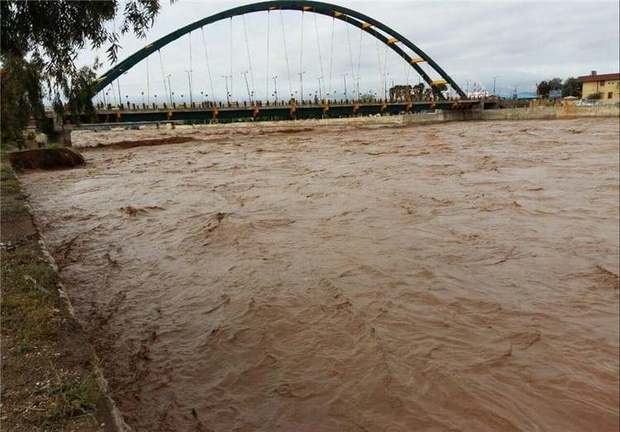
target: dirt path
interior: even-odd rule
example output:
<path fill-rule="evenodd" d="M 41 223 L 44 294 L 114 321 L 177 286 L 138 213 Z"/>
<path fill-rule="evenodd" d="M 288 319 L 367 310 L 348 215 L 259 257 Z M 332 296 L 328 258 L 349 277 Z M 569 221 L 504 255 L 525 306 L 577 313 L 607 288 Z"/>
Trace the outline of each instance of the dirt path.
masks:
<path fill-rule="evenodd" d="M 420 127 L 330 127 L 293 133 L 212 129 L 190 131 L 195 143 L 86 151 L 87 167 L 69 172 L 31 173 L 23 177 L 77 309 L 101 355 L 115 395 L 129 423 L 141 431 L 354 431 L 467 430 L 616 431 L 619 425 L 618 156 L 619 125 L 616 118 L 563 121 L 457 123 Z M 97 142 L 120 140 L 118 132 L 96 134 Z M 140 131 L 121 135 L 125 141 L 154 133 Z"/>

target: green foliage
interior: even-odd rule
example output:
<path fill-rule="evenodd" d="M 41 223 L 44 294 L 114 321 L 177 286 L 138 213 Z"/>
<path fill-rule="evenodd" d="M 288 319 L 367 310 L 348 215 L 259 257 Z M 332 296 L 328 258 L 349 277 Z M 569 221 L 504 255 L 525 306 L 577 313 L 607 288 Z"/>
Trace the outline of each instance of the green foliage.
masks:
<path fill-rule="evenodd" d="M 45 390 L 54 399 L 50 415 L 52 419 L 67 418 L 84 415 L 94 412 L 97 400 L 100 394 L 96 379 L 90 375 L 76 382 L 71 382 L 63 381 L 51 386 Z"/>
<path fill-rule="evenodd" d="M 53 2 L 38 0 L 3 0 L 0 4 L 1 25 L 0 30 L 0 60 L 2 64 L 2 141 L 19 140 L 31 116 L 38 117 L 42 111 L 42 89 L 45 82 L 50 95 L 56 96 L 55 108 L 60 108 L 60 93 L 69 101 L 68 108 L 72 114 L 92 110 L 94 70 L 78 69 L 74 62 L 79 51 L 89 45 L 94 49 L 108 44 L 107 53 L 111 62 L 116 61 L 120 35 L 130 32 L 143 38 L 160 9 L 159 0 L 131 0 L 85 1 L 57 0 Z M 123 17 L 119 29 L 110 30 L 107 25 L 118 13 Z"/>
<path fill-rule="evenodd" d="M 415 100 L 419 100 L 423 99 L 425 87 L 424 83 L 420 83 L 414 86 L 413 85 L 412 91 L 413 97 Z"/>
<path fill-rule="evenodd" d="M 549 81 L 541 81 L 537 86 L 537 95 L 544 97 L 548 97 L 550 92 L 556 90 L 562 90 L 562 82 L 561 78 L 554 78 Z"/>
<path fill-rule="evenodd" d="M 573 77 L 568 77 L 564 82 L 562 86 L 562 97 L 574 96 L 575 97 L 582 97 L 582 86 L 579 80 Z"/>
<path fill-rule="evenodd" d="M 598 93 L 593 93 L 587 96 L 587 99 L 590 100 L 599 100 L 603 98 L 603 93 L 601 92 L 596 92 Z"/>
<path fill-rule="evenodd" d="M 389 94 L 390 100 L 411 100 L 412 90 L 412 85 L 397 85 L 389 88 Z"/>
<path fill-rule="evenodd" d="M 74 123 L 79 123 L 78 117 L 81 112 L 89 116 L 95 115 L 95 109 L 93 105 L 92 100 L 96 93 L 95 88 L 96 81 L 97 76 L 95 72 L 97 65 L 92 69 L 88 67 L 83 67 L 75 73 L 67 90 L 68 104 L 68 108 L 72 116 Z"/>
<path fill-rule="evenodd" d="M 361 103 L 372 103 L 376 101 L 376 98 L 374 94 L 370 93 L 366 94 L 362 94 L 359 99 Z"/>
<path fill-rule="evenodd" d="M 5 56 L 23 57 L 31 53 L 37 53 L 43 58 L 48 59 L 45 64 L 47 75 L 57 84 L 63 84 L 76 71 L 74 60 L 78 52 L 89 41 L 92 48 L 101 47 L 104 43 L 109 43 L 108 54 L 111 61 L 115 61 L 119 46 L 118 41 L 119 35 L 132 31 L 139 37 L 143 37 L 159 11 L 159 0 L 127 0 L 124 5 L 123 18 L 119 31 L 110 31 L 105 24 L 114 18 L 123 4 L 118 0 L 81 2 L 83 1 L 58 0 L 51 3 L 47 1 L 33 1 L 5 0 L 0 3 L 0 12 L 2 16 L 0 52 Z"/>
<path fill-rule="evenodd" d="M 21 131 L 26 128 L 31 117 L 38 121 L 42 121 L 44 114 L 44 109 L 42 101 L 42 89 L 41 85 L 43 62 L 39 57 L 35 56 L 28 61 L 21 57 L 15 56 L 1 57 L 3 65 L 0 75 L 0 85 L 2 89 L 0 93 L 0 115 L 2 125 L 1 138 L 3 145 L 16 144 L 20 145 L 22 138 Z"/>

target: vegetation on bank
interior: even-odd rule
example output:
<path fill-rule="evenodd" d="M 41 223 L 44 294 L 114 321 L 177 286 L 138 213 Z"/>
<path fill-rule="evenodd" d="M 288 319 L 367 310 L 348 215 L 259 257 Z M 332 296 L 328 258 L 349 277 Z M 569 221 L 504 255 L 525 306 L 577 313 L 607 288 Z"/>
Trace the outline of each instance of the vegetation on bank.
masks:
<path fill-rule="evenodd" d="M 78 51 L 89 45 L 94 49 L 106 46 L 109 59 L 115 62 L 119 46 L 119 36 L 126 33 L 133 33 L 140 38 L 145 36 L 160 8 L 159 0 L 89 1 L 56 0 L 52 5 L 46 1 L 3 0 L 0 4 L 2 23 L 0 31 L 0 85 L 2 89 L 0 106 L 1 140 L 2 144 L 20 141 L 24 130 L 32 119 L 40 125 L 43 120 L 43 98 L 47 96 L 53 103 L 55 110 L 61 113 L 67 110 L 73 114 L 94 110 L 91 100 L 94 93 L 94 77 L 98 62 L 91 68 L 76 68 L 75 61 Z M 119 28 L 108 25 L 117 15 L 122 17 Z"/>
<path fill-rule="evenodd" d="M 537 84 L 537 95 L 545 98 L 549 97 L 552 92 L 560 91 L 562 97 L 567 97 L 571 96 L 579 98 L 582 96 L 582 86 L 578 79 L 573 77 L 569 77 L 563 81 L 561 78 L 554 78 L 550 80 L 543 80 Z"/>
<path fill-rule="evenodd" d="M 23 194 L 11 168 L 4 160 L 1 165 L 0 253 L 1 277 L 1 322 L 2 382 L 0 428 L 7 431 L 100 431 L 113 430 L 108 403 L 100 389 L 96 378 L 92 352 L 81 329 L 72 317 L 65 302 L 58 291 L 58 275 L 45 258 Z"/>

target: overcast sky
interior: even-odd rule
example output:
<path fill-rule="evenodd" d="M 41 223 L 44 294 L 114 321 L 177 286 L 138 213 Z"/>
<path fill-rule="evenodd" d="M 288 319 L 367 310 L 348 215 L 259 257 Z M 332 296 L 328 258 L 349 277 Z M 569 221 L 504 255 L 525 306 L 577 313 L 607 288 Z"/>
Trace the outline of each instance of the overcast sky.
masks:
<path fill-rule="evenodd" d="M 519 92 L 533 90 L 536 82 L 557 76 L 562 78 L 587 74 L 592 70 L 604 73 L 619 71 L 619 1 L 500 1 L 334 0 L 336 4 L 349 7 L 383 22 L 408 38 L 429 55 L 465 89 L 478 83 L 491 91 L 495 76 L 498 94 L 510 95 L 516 86 Z M 247 99 L 247 87 L 263 100 L 267 91 L 273 99 L 274 75 L 280 97 L 300 91 L 299 71 L 304 72 L 303 83 L 306 96 L 319 91 L 319 76 L 322 91 L 342 98 L 345 78 L 349 96 L 356 90 L 358 78 L 361 93 L 375 92 L 382 94 L 384 85 L 418 83 L 419 77 L 397 56 L 358 29 L 337 21 L 334 28 L 333 62 L 331 54 L 332 18 L 305 13 L 303 17 L 303 51 L 301 41 L 302 13 L 290 11 L 252 14 L 232 19 L 233 78 L 230 84 L 234 99 Z M 223 99 L 230 65 L 231 24 L 229 20 L 204 27 L 205 44 L 200 30 L 179 39 L 161 50 L 164 77 L 170 75 L 171 88 L 177 98 L 189 94 L 190 46 L 192 55 L 191 69 L 193 100 L 201 100 L 200 92 Z M 178 0 L 171 6 L 167 0 L 162 0 L 162 10 L 145 40 L 129 36 L 121 38 L 120 60 L 146 45 L 182 26 L 227 9 L 248 3 L 242 0 Z M 121 93 L 137 100 L 141 91 L 147 92 L 147 71 L 151 101 L 156 93 L 160 101 L 165 92 L 159 55 L 154 54 L 131 70 L 120 81 Z M 79 64 L 91 64 L 95 57 L 105 60 L 104 51 L 83 50 L 78 59 Z M 270 41 L 269 61 L 267 61 L 267 37 Z M 210 62 L 204 61 L 206 46 Z M 283 35 L 286 39 L 286 56 Z"/>

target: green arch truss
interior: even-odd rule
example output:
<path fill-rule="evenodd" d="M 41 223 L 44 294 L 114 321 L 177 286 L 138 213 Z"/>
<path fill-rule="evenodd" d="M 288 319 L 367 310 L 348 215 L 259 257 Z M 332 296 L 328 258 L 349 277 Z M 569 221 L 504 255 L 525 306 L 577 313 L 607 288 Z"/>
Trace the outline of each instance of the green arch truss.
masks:
<path fill-rule="evenodd" d="M 416 71 L 433 90 L 436 95 L 443 97 L 437 89 L 438 83 L 450 85 L 458 94 L 461 98 L 466 98 L 465 94 L 452 78 L 429 56 L 412 42 L 399 33 L 382 23 L 368 16 L 351 9 L 324 2 L 300 0 L 271 0 L 237 7 L 212 15 L 178 29 L 146 46 L 125 59 L 98 78 L 95 89 L 97 93 L 103 89 L 142 60 L 163 47 L 188 33 L 213 23 L 233 17 L 255 12 L 278 10 L 294 10 L 315 13 L 335 18 L 361 29 L 385 44 L 394 51 Z M 441 82 L 433 81 L 427 73 L 418 65 L 424 61 L 442 77 Z M 420 57 L 413 58 L 404 51 L 398 44 L 405 46 Z"/>

